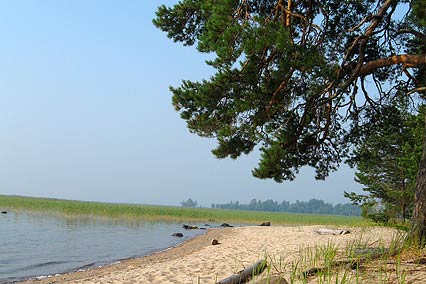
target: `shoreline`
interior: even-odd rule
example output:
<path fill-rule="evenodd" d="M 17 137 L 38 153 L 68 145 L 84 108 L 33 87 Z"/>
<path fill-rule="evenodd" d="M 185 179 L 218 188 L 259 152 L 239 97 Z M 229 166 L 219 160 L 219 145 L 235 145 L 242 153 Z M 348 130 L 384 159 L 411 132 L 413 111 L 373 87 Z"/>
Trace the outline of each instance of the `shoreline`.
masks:
<path fill-rule="evenodd" d="M 145 283 L 180 284 L 202 283 L 213 284 L 252 264 L 260 259 L 265 258 L 282 262 L 284 266 L 297 258 L 302 248 L 326 245 L 331 242 L 342 248 L 347 244 L 361 239 L 372 244 L 387 244 L 391 241 L 395 231 L 391 229 L 378 227 L 350 228 L 351 233 L 346 235 L 318 235 L 314 230 L 325 226 L 273 226 L 269 227 L 249 226 L 247 227 L 221 228 L 210 228 L 205 234 L 197 236 L 181 243 L 177 246 L 138 258 L 124 260 L 119 263 L 94 268 L 85 271 L 59 275 L 39 280 L 16 282 L 20 284 L 45 284 L 62 283 L 66 284 L 75 283 L 91 284 L 112 283 L 116 284 Z M 212 239 L 216 239 L 222 244 L 214 246 L 211 243 Z"/>
<path fill-rule="evenodd" d="M 166 260 L 176 259 L 192 253 L 199 250 L 204 247 L 210 245 L 213 238 L 220 238 L 226 234 L 230 234 L 233 228 L 208 228 L 204 233 L 195 236 L 181 242 L 173 246 L 149 253 L 145 255 L 116 260 L 103 265 L 86 268 L 82 267 L 73 269 L 73 270 L 46 276 L 29 277 L 21 280 L 9 282 L 5 282 L 6 284 L 10 283 L 23 284 L 42 284 L 65 283 L 75 283 L 72 281 L 80 280 L 89 277 L 99 275 L 110 269 L 119 270 L 135 264 L 141 265 L 145 263 L 149 263 L 162 262 Z"/>
<path fill-rule="evenodd" d="M 32 276 L 24 276 L 19 279 L 10 281 L 2 282 L 0 284 L 5 283 L 3 284 L 17 283 L 15 284 L 24 283 L 45 283 L 40 280 L 56 278 L 72 274 L 83 273 L 91 270 L 103 268 L 129 261 L 143 258 L 163 253 L 176 248 L 193 239 L 201 236 L 206 235 L 208 230 L 204 230 L 202 234 L 195 235 L 181 241 L 181 242 L 166 248 L 155 249 L 143 255 L 134 256 L 126 258 L 118 259 L 102 263 L 98 262 L 94 262 L 90 264 L 85 265 L 61 272 L 53 273 L 55 274 Z M 221 229 L 220 227 L 216 229 Z"/>

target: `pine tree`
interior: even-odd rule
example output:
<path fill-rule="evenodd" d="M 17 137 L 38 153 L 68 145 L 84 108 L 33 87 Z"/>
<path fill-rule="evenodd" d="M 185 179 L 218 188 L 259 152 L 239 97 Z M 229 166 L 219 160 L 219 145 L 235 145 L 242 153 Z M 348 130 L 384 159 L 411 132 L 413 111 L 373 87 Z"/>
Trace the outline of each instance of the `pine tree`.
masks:
<path fill-rule="evenodd" d="M 254 177 L 271 178 L 278 182 L 294 179 L 300 168 L 304 166 L 315 167 L 317 179 L 324 179 L 332 171 L 336 170 L 363 134 L 358 130 L 368 123 L 368 109 L 377 108 L 392 101 L 394 97 L 409 96 L 415 101 L 419 94 L 423 99 L 426 93 L 426 24 L 425 15 L 426 0 L 399 1 L 395 0 L 326 1 L 260 0 L 182 0 L 172 7 L 160 6 L 153 23 L 167 33 L 170 38 L 186 45 L 195 45 L 198 51 L 214 55 L 214 59 L 205 62 L 217 71 L 210 79 L 199 82 L 185 81 L 178 87 L 171 87 L 174 106 L 186 122 L 190 131 L 204 137 L 211 137 L 217 139 L 218 147 L 212 151 L 219 158 L 234 158 L 260 148 L 261 158 L 258 167 L 253 170 Z M 416 187 L 413 234 L 417 235 L 420 242 L 426 241 L 426 144 Z"/>
<path fill-rule="evenodd" d="M 419 163 L 422 152 L 423 137 L 421 135 L 424 129 L 423 120 L 426 108 L 422 107 L 420 114 L 414 115 L 410 113 L 406 98 L 405 102 L 397 101 L 392 105 L 383 107 L 381 111 L 370 110 L 370 119 L 371 123 L 364 131 L 364 139 L 353 152 L 348 162 L 357 168 L 355 180 L 365 186 L 364 191 L 369 193 L 365 195 L 345 192 L 345 196 L 352 200 L 354 204 L 363 206 L 363 215 L 379 222 L 400 220 L 404 221 L 412 216 L 414 193 Z"/>

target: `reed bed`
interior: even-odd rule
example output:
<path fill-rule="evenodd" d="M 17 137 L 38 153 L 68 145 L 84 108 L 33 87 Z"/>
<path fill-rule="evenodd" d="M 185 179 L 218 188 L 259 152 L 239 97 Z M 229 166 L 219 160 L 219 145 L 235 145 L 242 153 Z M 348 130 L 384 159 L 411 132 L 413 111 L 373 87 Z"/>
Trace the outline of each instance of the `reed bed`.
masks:
<path fill-rule="evenodd" d="M 52 214 L 70 217 L 102 217 L 118 219 L 176 222 L 229 222 L 241 224 L 255 224 L 265 221 L 269 221 L 274 224 L 289 225 L 332 225 L 363 226 L 368 225 L 368 221 L 360 217 L 353 217 L 333 215 L 323 215 L 267 212 L 230 210 L 203 208 L 190 208 L 167 206 L 124 204 L 93 202 L 44 198 L 0 195 L 0 209 L 14 211 L 24 211 L 38 213 Z"/>

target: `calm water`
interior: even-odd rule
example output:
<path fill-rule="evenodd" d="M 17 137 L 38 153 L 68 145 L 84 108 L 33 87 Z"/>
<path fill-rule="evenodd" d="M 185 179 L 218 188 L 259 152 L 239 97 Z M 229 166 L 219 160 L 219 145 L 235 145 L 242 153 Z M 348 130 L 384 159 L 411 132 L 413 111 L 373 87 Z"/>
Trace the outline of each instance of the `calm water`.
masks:
<path fill-rule="evenodd" d="M 184 231 L 181 224 L 169 223 L 128 222 L 93 219 L 71 219 L 41 215 L 8 212 L 8 214 L 0 214 L 0 283 L 6 283 L 43 275 L 51 275 L 84 268 L 88 268 L 113 262 L 119 260 L 144 255 L 170 247 L 198 234 L 203 234 L 201 230 Z M 176 232 L 184 233 L 184 238 L 177 238 L 170 235 Z"/>

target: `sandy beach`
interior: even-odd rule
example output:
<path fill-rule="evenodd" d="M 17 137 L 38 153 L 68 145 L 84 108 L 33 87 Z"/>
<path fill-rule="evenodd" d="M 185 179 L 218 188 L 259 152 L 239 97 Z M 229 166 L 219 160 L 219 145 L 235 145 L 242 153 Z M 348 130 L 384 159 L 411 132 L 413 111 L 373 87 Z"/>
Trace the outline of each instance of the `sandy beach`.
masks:
<path fill-rule="evenodd" d="M 204 235 L 197 237 L 168 250 L 140 258 L 127 260 L 103 267 L 37 280 L 22 282 L 26 283 L 82 283 L 86 284 L 99 283 L 152 283 L 173 284 L 214 283 L 229 276 L 234 273 L 267 256 L 271 260 L 281 263 L 281 269 L 288 270 L 286 266 L 299 255 L 299 251 L 304 248 L 322 245 L 326 245 L 330 242 L 340 247 L 344 247 L 348 243 L 361 239 L 371 245 L 385 245 L 391 241 L 395 232 L 391 229 L 375 227 L 361 228 L 338 228 L 342 229 L 349 229 L 351 233 L 344 235 L 319 235 L 314 231 L 321 226 L 279 226 L 263 227 L 254 226 L 246 227 L 211 229 Z M 217 239 L 221 244 L 212 246 L 212 239 Z"/>

